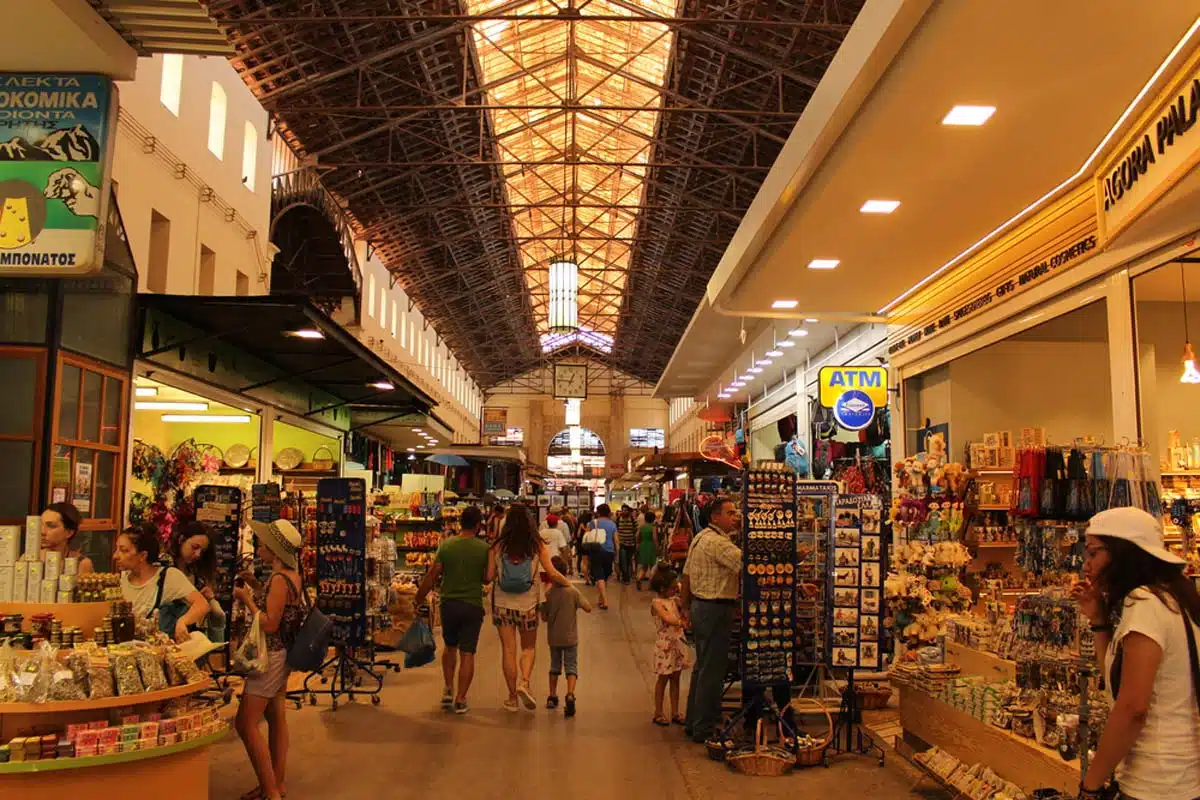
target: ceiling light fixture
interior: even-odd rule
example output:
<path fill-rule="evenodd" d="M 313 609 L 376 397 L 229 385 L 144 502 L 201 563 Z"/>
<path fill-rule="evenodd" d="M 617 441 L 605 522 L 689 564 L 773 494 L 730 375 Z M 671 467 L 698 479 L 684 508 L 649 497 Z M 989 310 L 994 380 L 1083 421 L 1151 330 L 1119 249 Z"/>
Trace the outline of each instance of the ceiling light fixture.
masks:
<path fill-rule="evenodd" d="M 860 212 L 867 214 L 892 214 L 899 206 L 901 201 L 891 200 L 868 200 L 860 207 Z"/>
<path fill-rule="evenodd" d="M 252 420 L 250 415 L 219 415 L 189 414 L 163 414 L 161 418 L 162 422 L 179 423 L 248 423 Z"/>
<path fill-rule="evenodd" d="M 836 259 L 812 259 L 807 266 L 807 268 L 815 270 L 830 270 L 834 269 L 840 264 L 840 260 Z"/>
<path fill-rule="evenodd" d="M 419 428 L 413 428 L 412 431 L 418 434 L 423 434 L 423 429 Z"/>
<path fill-rule="evenodd" d="M 774 358 L 780 357 L 784 355 L 784 353 L 777 349 L 766 352 L 767 356 Z"/>
<path fill-rule="evenodd" d="M 813 324 L 818 322 L 818 318 L 806 318 L 805 317 L 804 322 L 809 324 Z"/>
<path fill-rule="evenodd" d="M 140 401 L 135 403 L 135 410 L 148 411 L 209 411 L 209 404 L 205 402 L 160 401 Z"/>
<path fill-rule="evenodd" d="M 575 263 L 567 261 L 556 261 L 549 264 L 549 298 L 548 315 L 549 329 L 551 333 L 575 333 L 578 329 L 578 268 Z"/>
<path fill-rule="evenodd" d="M 788 339 L 785 340 L 778 342 L 776 346 L 786 348 L 792 348 L 796 344 Z"/>
<path fill-rule="evenodd" d="M 140 386 L 135 388 L 135 397 L 157 397 L 159 389 L 155 387 L 144 387 Z"/>
<path fill-rule="evenodd" d="M 732 396 L 726 392 L 722 392 L 717 395 L 719 399 L 728 399 Z"/>
<path fill-rule="evenodd" d="M 789 331 L 789 336 L 794 338 L 805 337 L 810 333 L 808 331 L 802 328 L 796 328 Z"/>
<path fill-rule="evenodd" d="M 324 333 L 316 329 L 301 329 L 287 332 L 287 335 L 299 338 L 312 340 L 323 339 L 325 338 Z"/>
<path fill-rule="evenodd" d="M 1200 371 L 1197 367 L 1197 359 L 1191 343 L 1188 327 L 1187 296 L 1184 262 L 1180 260 L 1180 270 L 1182 297 L 1185 347 L 1182 359 L 1183 371 L 1180 377 L 1180 382 L 1184 384 L 1200 384 Z"/>
<path fill-rule="evenodd" d="M 942 121 L 942 125 L 959 126 L 981 126 L 987 122 L 996 111 L 996 107 L 992 106 L 966 105 L 956 105 L 946 114 Z"/>
<path fill-rule="evenodd" d="M 411 452 L 409 453 L 415 452 L 415 448 L 413 448 L 409 447 L 411 448 L 406 448 L 407 452 Z"/>
<path fill-rule="evenodd" d="M 394 385 L 389 382 L 383 381 L 372 383 L 368 386 L 384 391 L 392 391 L 395 389 Z"/>
<path fill-rule="evenodd" d="M 769 366 L 773 363 L 771 359 L 760 359 L 755 362 L 756 366 L 761 367 Z"/>
<path fill-rule="evenodd" d="M 798 304 L 797 300 L 788 299 L 786 300 L 775 300 L 772 304 L 771 308 L 784 310 L 796 308 Z"/>
<path fill-rule="evenodd" d="M 750 368 L 748 372 L 756 374 L 761 374 L 764 370 L 760 367 L 755 366 Z"/>

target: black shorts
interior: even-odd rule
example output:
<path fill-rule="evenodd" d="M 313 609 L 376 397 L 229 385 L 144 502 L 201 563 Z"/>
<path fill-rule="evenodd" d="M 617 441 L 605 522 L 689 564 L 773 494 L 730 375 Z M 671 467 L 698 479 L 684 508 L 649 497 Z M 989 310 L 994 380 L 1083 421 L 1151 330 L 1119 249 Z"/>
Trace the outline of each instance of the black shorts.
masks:
<path fill-rule="evenodd" d="M 589 558 L 589 569 L 591 578 L 595 581 L 607 580 L 612 576 L 614 554 L 604 549 L 603 545 L 593 545 L 588 554 Z"/>
<path fill-rule="evenodd" d="M 455 648 L 466 654 L 475 654 L 477 647 L 484 618 L 484 611 L 482 607 L 462 600 L 451 599 L 442 601 L 441 608 L 443 640 L 446 647 Z"/>

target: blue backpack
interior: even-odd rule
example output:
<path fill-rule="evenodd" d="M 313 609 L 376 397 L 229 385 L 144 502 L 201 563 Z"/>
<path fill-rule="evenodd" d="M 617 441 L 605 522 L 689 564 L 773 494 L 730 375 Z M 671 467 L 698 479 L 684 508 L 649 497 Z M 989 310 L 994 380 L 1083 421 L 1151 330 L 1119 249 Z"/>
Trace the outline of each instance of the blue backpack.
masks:
<path fill-rule="evenodd" d="M 515 563 L 504 553 L 500 553 L 501 565 L 498 585 L 501 590 L 510 594 L 523 594 L 533 587 L 534 573 L 533 559 L 528 558 Z"/>

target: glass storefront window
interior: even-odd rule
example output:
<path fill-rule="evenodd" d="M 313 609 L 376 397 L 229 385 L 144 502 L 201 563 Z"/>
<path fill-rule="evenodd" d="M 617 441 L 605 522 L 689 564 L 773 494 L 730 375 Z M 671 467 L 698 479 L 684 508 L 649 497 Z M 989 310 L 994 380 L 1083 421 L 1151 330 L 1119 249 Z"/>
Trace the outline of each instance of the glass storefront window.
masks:
<path fill-rule="evenodd" d="M 20 523 L 33 505 L 36 488 L 37 459 L 41 433 L 41 410 L 45 395 L 45 350 L 16 347 L 0 347 L 0 385 L 5 388 L 0 394 L 0 472 L 0 524 Z"/>

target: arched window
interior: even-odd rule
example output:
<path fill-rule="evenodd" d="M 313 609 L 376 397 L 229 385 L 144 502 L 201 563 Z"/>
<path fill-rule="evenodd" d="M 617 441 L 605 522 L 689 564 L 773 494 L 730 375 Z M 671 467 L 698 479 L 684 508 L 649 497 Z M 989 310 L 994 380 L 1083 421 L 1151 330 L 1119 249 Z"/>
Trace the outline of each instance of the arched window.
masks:
<path fill-rule="evenodd" d="M 208 149 L 219 159 L 223 159 L 223 154 L 225 135 L 227 111 L 227 101 L 225 91 L 217 82 L 213 82 L 211 90 L 210 105 L 210 113 L 208 139 Z"/>
<path fill-rule="evenodd" d="M 605 446 L 599 436 L 589 429 L 583 428 L 568 428 L 561 431 L 551 439 L 548 450 L 548 456 L 570 456 L 573 450 L 578 450 L 581 456 L 604 456 L 606 452 Z M 573 435 L 573 431 L 579 432 Z M 574 441 L 575 436 L 579 437 Z"/>

